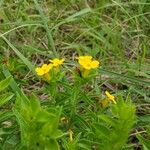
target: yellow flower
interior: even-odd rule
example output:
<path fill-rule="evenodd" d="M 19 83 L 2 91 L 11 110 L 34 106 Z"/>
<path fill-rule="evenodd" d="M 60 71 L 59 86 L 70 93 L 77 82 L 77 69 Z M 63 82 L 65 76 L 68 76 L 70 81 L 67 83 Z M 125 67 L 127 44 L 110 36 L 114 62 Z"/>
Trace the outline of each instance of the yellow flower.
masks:
<path fill-rule="evenodd" d="M 85 56 L 81 56 L 77 57 L 78 61 L 78 62 L 80 65 L 81 66 L 80 69 L 82 73 L 82 75 L 84 78 L 88 77 L 89 74 L 91 69 L 95 69 L 99 67 L 99 62 L 95 60 L 92 60 L 92 56 L 87 56 L 89 55 Z"/>
<path fill-rule="evenodd" d="M 115 97 L 112 95 L 107 91 L 105 91 L 105 93 L 108 99 L 114 103 L 115 104 L 116 104 Z"/>
<path fill-rule="evenodd" d="M 60 119 L 61 123 L 68 124 L 69 122 L 69 120 L 65 117 L 63 117 Z"/>
<path fill-rule="evenodd" d="M 64 59 L 60 59 L 56 58 L 52 60 L 49 60 L 55 68 L 56 67 L 57 67 L 61 65 L 61 63 L 62 65 L 65 60 Z"/>
<path fill-rule="evenodd" d="M 73 140 L 73 132 L 70 128 L 69 131 L 69 137 L 71 143 Z"/>
<path fill-rule="evenodd" d="M 99 67 L 99 62 L 95 60 L 92 60 L 92 56 L 80 56 L 76 59 L 78 59 L 78 61 L 82 68 L 87 69 L 85 70 L 89 70 L 94 69 Z"/>
<path fill-rule="evenodd" d="M 92 69 L 100 67 L 99 66 L 99 62 L 95 60 L 94 59 L 91 63 L 91 67 Z"/>
<path fill-rule="evenodd" d="M 46 74 L 52 69 L 53 65 L 51 64 L 44 64 L 40 67 L 37 67 L 35 70 L 39 76 L 42 76 Z"/>
<path fill-rule="evenodd" d="M 81 65 L 85 63 L 83 62 L 90 62 L 92 60 L 92 56 L 81 56 L 77 57 L 77 58 L 79 62 L 80 65 L 81 63 Z"/>

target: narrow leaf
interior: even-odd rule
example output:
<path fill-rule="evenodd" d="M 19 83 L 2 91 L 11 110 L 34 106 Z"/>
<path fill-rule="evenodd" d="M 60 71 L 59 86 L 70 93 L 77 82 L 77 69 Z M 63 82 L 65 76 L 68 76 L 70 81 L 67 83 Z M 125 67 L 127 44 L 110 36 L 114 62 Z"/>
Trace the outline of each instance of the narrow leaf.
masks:
<path fill-rule="evenodd" d="M 0 95 L 0 106 L 1 106 L 10 100 L 14 95 L 15 94 L 10 93 L 7 93 Z"/>
<path fill-rule="evenodd" d="M 1 91 L 8 87 L 10 83 L 12 78 L 10 76 L 0 82 L 0 91 Z"/>

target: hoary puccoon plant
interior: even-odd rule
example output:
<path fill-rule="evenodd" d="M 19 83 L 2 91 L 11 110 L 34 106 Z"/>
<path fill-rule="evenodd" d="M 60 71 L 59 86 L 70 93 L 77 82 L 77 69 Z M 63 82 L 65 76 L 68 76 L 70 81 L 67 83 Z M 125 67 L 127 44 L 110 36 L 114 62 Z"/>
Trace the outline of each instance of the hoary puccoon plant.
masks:
<path fill-rule="evenodd" d="M 129 99 L 125 100 L 119 95 L 114 96 L 107 88 L 106 91 L 102 91 L 99 86 L 100 80 L 99 70 L 102 64 L 91 56 L 77 56 L 75 62 L 69 63 L 64 59 L 55 58 L 48 63 L 36 68 L 35 71 L 39 78 L 44 84 L 44 94 L 48 96 L 47 100 L 41 100 L 36 97 L 41 97 L 33 94 L 28 99 L 23 93 L 22 95 L 18 94 L 16 102 L 13 111 L 17 119 L 20 129 L 21 141 L 17 148 L 28 150 L 81 150 L 113 150 L 117 150 L 126 149 L 128 137 L 133 125 L 135 122 L 135 108 Z"/>

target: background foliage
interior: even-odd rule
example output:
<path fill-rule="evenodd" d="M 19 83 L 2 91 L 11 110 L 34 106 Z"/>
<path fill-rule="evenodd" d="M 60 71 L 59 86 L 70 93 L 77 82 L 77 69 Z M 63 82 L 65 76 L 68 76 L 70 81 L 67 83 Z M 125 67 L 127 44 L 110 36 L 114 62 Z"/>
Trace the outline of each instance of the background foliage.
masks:
<path fill-rule="evenodd" d="M 56 141 L 61 145 L 60 149 L 92 149 L 99 149 L 100 144 L 102 140 L 104 146 L 107 143 L 114 145 L 114 140 L 119 138 L 116 133 L 116 130 L 121 130 L 118 125 L 122 123 L 122 118 L 128 120 L 127 114 L 134 117 L 129 118 L 131 122 L 125 131 L 120 142 L 124 144 L 123 149 L 149 149 L 150 97 L 150 71 L 149 67 L 150 63 L 150 44 L 149 40 L 150 32 L 150 4 L 149 0 L 88 0 L 60 0 L 56 1 L 52 0 L 0 0 L 0 81 L 1 79 L 0 88 L 0 146 L 1 149 L 13 149 L 20 147 L 21 139 L 21 133 L 25 132 L 20 122 L 22 117 L 30 124 L 21 109 L 23 100 L 20 96 L 27 101 L 35 102 L 38 109 L 46 114 L 51 112 L 58 120 L 64 116 L 69 119 L 69 123 L 64 125 L 57 123 L 62 132 Z M 77 55 L 83 55 L 86 54 L 91 55 L 95 58 L 100 61 L 102 66 L 97 77 L 80 88 L 86 90 L 79 90 L 78 86 L 70 88 L 71 83 L 68 81 L 72 81 L 70 72 L 66 75 L 63 81 L 58 83 L 59 88 L 65 87 L 65 91 L 62 91 L 54 96 L 53 94 L 49 92 L 50 87 L 36 76 L 35 67 L 45 62 L 50 58 L 58 57 L 65 58 L 67 60 L 63 71 L 69 70 L 75 66 L 74 60 Z M 111 106 L 104 111 L 99 108 L 103 93 L 106 90 L 111 91 L 121 102 L 115 106 Z M 73 129 L 73 142 L 68 143 L 68 129 Z M 136 108 L 137 120 L 135 124 L 134 114 Z M 76 99 L 76 103 L 72 103 L 69 99 Z M 120 94 L 126 102 L 121 101 Z M 42 104 L 36 104 L 37 98 L 38 100 Z M 107 139 L 106 133 L 112 138 Z M 130 104 L 130 98 L 135 107 Z M 28 137 L 29 130 L 24 136 Z M 42 126 L 47 124 L 46 119 Z M 31 109 L 29 104 L 26 109 Z M 30 96 L 33 92 L 36 96 Z M 132 132 L 128 132 L 132 126 Z M 93 120 L 88 122 L 89 118 Z M 110 149 L 108 146 L 104 149 Z M 63 137 L 60 141 L 61 134 Z M 104 135 L 102 136 L 94 136 L 96 135 Z M 124 111 L 122 113 L 121 107 Z M 128 142 L 126 138 L 128 135 Z M 127 110 L 126 105 L 129 107 Z"/>

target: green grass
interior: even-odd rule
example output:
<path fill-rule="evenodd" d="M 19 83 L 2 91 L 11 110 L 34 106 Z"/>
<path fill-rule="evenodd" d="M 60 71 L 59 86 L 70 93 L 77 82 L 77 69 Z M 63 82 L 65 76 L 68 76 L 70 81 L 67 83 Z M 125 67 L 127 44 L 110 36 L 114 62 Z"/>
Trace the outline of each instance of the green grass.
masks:
<path fill-rule="evenodd" d="M 25 0 L 1 0 L 0 5 L 0 80 L 2 80 L 6 77 L 13 76 L 10 86 L 9 92 L 15 92 L 15 95 L 5 108 L 3 107 L 2 113 L 5 113 L 7 120 L 7 114 L 12 117 L 8 110 L 13 107 L 17 93 L 22 93 L 22 90 L 28 96 L 32 92 L 39 96 L 42 104 L 46 107 L 51 99 L 47 87 L 37 76 L 35 72 L 35 67 L 52 58 L 58 57 L 66 59 L 67 68 L 75 64 L 71 62 L 79 55 L 91 55 L 101 62 L 101 67 L 99 70 L 99 75 L 93 83 L 95 96 L 99 96 L 105 90 L 111 91 L 117 96 L 122 95 L 124 99 L 131 99 L 135 106 L 138 120 L 133 129 L 127 147 L 130 149 L 141 147 L 141 144 L 136 136 L 141 130 L 145 134 L 147 126 L 150 124 L 150 118 L 147 117 L 150 113 L 150 44 L 149 40 L 150 34 L 150 0 L 129 0 L 125 1 L 121 0 L 79 0 L 41 1 L 35 0 L 31 1 Z M 9 149 L 15 145 L 19 136 L 12 137 L 12 131 L 14 131 L 16 136 L 18 133 L 18 125 L 15 119 L 13 117 L 12 122 L 14 123 L 5 139 L 6 144 L 3 149 Z M 85 121 L 86 116 L 82 117 L 79 116 L 72 122 L 79 122 L 85 126 L 79 130 L 75 129 L 77 132 L 76 137 L 76 141 L 82 137 L 82 129 L 84 132 L 84 127 L 90 129 L 89 125 Z M 92 108 L 86 108 L 88 103 L 91 104 L 93 91 L 87 95 L 83 93 L 82 98 L 86 100 L 86 106 L 81 104 L 80 109 L 85 108 L 87 112 L 94 113 L 90 109 Z M 66 83 L 60 83 L 70 91 L 70 90 L 66 79 Z M 3 128 L 4 119 L 0 123 L 0 127 Z M 92 141 L 94 146 L 98 141 Z M 139 138 L 142 142 L 143 140 L 139 135 Z M 66 105 L 64 109 L 69 109 Z M 58 104 L 62 104 L 61 100 Z M 1 133 L 0 135 L 0 143 L 1 141 Z M 63 92 L 62 97 L 65 96 Z M 95 113 L 93 116 L 96 117 Z"/>

